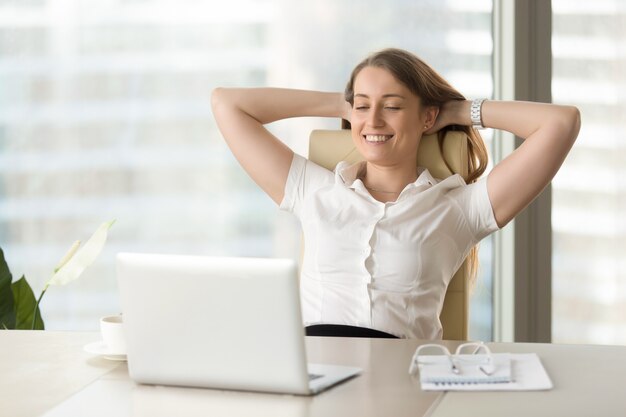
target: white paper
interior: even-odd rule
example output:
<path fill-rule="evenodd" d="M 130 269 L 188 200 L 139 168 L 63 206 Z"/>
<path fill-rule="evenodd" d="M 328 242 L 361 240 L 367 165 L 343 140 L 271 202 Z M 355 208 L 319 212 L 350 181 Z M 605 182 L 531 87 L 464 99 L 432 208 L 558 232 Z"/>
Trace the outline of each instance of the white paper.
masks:
<path fill-rule="evenodd" d="M 548 390 L 553 388 L 552 383 L 536 353 L 529 353 L 527 354 L 505 354 L 510 358 L 512 382 L 508 382 L 494 383 L 495 382 L 483 383 L 445 384 L 438 384 L 422 381 L 422 374 L 425 367 L 420 366 L 420 378 L 422 390 L 427 391 L 514 391 L 537 390 Z M 494 357 L 504 355 L 502 354 L 493 354 Z M 448 365 L 448 372 L 451 372 Z"/>

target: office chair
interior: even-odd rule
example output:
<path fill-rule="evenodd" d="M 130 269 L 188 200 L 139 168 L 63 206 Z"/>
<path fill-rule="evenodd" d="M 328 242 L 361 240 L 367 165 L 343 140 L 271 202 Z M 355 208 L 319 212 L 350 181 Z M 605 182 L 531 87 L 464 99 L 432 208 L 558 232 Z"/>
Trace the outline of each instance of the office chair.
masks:
<path fill-rule="evenodd" d="M 468 173 L 468 158 L 467 137 L 465 132 L 449 131 L 440 145 L 437 134 L 423 136 L 418 150 L 417 165 L 428 169 L 433 177 L 441 179 L 457 173 L 465 178 Z M 446 292 L 443 308 L 440 315 L 443 331 L 443 340 L 468 340 L 469 306 L 469 287 L 466 260 L 453 277 Z M 317 164 L 333 171 L 339 161 L 346 161 L 352 164 L 364 160 L 353 143 L 350 130 L 343 130 L 315 130 L 311 133 L 309 143 L 309 159 Z M 446 157 L 445 162 L 442 155 Z"/>

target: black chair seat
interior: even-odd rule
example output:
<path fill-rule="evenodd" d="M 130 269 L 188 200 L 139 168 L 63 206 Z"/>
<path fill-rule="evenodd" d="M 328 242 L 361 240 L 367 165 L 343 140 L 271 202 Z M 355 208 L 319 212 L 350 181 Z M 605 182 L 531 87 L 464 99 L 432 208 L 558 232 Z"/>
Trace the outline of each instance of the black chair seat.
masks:
<path fill-rule="evenodd" d="M 398 337 L 385 332 L 373 329 L 355 326 L 332 324 L 318 324 L 305 327 L 305 332 L 307 336 L 347 337 L 374 338 L 392 338 L 397 339 Z"/>

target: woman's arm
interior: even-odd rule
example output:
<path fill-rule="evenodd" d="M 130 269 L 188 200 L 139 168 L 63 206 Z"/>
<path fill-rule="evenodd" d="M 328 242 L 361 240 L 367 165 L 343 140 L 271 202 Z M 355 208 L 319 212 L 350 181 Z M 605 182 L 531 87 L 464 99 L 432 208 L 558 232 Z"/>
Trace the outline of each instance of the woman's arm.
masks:
<path fill-rule="evenodd" d="M 282 201 L 287 177 L 294 153 L 262 125 L 286 118 L 308 116 L 348 118 L 349 105 L 344 99 L 343 94 L 271 88 L 238 89 L 216 88 L 211 95 L 213 113 L 222 134 L 231 150 L 241 165 L 255 182 L 278 204 Z"/>
<path fill-rule="evenodd" d="M 560 167 L 576 138 L 580 128 L 580 114 L 577 107 L 528 102 L 508 101 L 487 101 L 483 102 L 482 111 L 483 126 L 508 131 L 526 140 L 510 155 L 494 167 L 488 176 L 487 187 L 497 223 L 501 227 L 505 225 L 527 206 L 550 182 Z M 471 125 L 470 114 L 471 101 L 450 101 L 441 108 L 440 118 L 428 134 L 450 124 Z"/>

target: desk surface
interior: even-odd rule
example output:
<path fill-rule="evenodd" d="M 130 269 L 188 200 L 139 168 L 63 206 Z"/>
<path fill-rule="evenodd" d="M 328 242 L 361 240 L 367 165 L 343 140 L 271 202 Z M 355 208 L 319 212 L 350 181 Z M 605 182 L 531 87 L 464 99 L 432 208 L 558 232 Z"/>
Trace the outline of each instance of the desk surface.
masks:
<path fill-rule="evenodd" d="M 407 375 L 408 364 L 416 347 L 423 342 L 416 340 L 403 340 L 307 337 L 307 351 L 311 362 L 359 366 L 365 371 L 360 376 L 313 397 L 138 385 L 129 380 L 126 362 L 114 362 L 83 352 L 83 345 L 100 339 L 98 333 L 10 331 L 0 331 L 0 401 L 3 415 L 21 417 L 47 416 L 170 416 L 240 415 L 305 416 L 436 416 L 581 416 L 598 415 L 605 416 L 626 416 L 626 396 L 623 389 L 626 373 L 626 347 L 574 345 L 530 344 L 489 344 L 492 350 L 498 352 L 537 352 L 554 384 L 554 390 L 542 392 L 508 392 L 434 393 L 421 391 L 418 378 Z M 445 342 L 452 351 L 459 342 Z"/>

